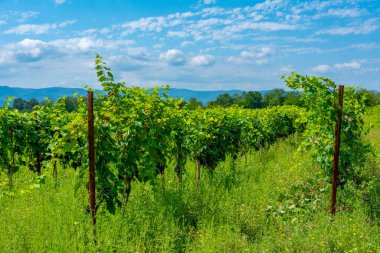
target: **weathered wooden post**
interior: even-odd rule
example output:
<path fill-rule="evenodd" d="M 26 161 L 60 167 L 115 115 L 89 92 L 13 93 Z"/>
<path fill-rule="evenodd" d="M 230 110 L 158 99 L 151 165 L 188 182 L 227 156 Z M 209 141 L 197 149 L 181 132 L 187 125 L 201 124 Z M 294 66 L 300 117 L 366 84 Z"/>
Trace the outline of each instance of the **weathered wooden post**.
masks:
<path fill-rule="evenodd" d="M 89 200 L 90 210 L 92 218 L 92 222 L 94 226 L 94 233 L 95 235 L 96 213 L 96 207 L 95 184 L 95 162 L 94 139 L 94 125 L 93 102 L 93 92 L 89 90 L 88 95 L 88 147 L 89 169 Z"/>
<path fill-rule="evenodd" d="M 338 93 L 339 97 L 338 102 L 338 106 L 337 123 L 335 127 L 335 134 L 334 153 L 333 164 L 332 179 L 331 200 L 330 213 L 335 216 L 336 208 L 336 200 L 337 188 L 339 172 L 339 157 L 341 133 L 342 120 L 343 100 L 344 86 L 340 85 L 338 89 Z"/>

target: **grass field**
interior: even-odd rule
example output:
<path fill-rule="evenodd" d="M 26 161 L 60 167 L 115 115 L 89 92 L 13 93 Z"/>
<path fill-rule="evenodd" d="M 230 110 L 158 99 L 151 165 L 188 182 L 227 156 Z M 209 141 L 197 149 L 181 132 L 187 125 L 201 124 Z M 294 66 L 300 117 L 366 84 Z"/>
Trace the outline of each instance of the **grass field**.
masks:
<path fill-rule="evenodd" d="M 195 187 L 195 163 L 189 162 L 186 166 L 187 170 L 183 184 L 179 186 L 172 167 L 166 175 L 166 195 L 162 192 L 160 179 L 150 184 L 133 183 L 131 196 L 125 210 L 117 210 L 115 215 L 109 214 L 102 209 L 98 211 L 97 242 L 95 247 L 90 217 L 86 212 L 87 200 L 85 182 L 79 182 L 75 171 L 58 169 L 58 182 L 53 181 L 51 168 L 45 170 L 46 177 L 42 180 L 37 178 L 34 174 L 23 169 L 14 176 L 15 188 L 11 193 L 8 189 L 6 173 L 1 174 L 0 189 L 0 252 L 270 252 L 380 252 L 380 106 L 368 109 L 367 123 L 372 122 L 374 126 L 367 138 L 373 143 L 377 155 L 370 158 L 361 172 L 362 178 L 360 184 L 348 183 L 343 190 L 338 190 L 338 213 L 332 220 L 328 213 L 330 194 L 330 184 L 322 177 L 320 169 L 316 166 L 307 153 L 297 152 L 299 137 L 291 137 L 281 140 L 267 149 L 242 156 L 235 161 L 228 159 L 217 167 L 213 175 L 202 169 L 201 187 Z M 75 191 L 75 185 L 79 185 L 79 189 Z"/>

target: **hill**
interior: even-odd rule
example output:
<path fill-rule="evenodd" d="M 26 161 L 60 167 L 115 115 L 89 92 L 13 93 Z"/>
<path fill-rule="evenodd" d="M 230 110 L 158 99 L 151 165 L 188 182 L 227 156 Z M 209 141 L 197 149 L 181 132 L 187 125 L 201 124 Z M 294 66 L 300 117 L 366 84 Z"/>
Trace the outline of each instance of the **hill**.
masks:
<path fill-rule="evenodd" d="M 0 105 L 3 105 L 5 102 L 7 97 L 14 97 L 21 98 L 25 100 L 36 99 L 40 101 L 46 98 L 53 100 L 57 99 L 64 96 L 71 96 L 76 92 L 81 95 L 85 95 L 86 93 L 85 89 L 79 88 L 50 87 L 48 88 L 24 88 L 4 86 L 0 86 Z M 225 93 L 227 93 L 231 95 L 236 94 L 240 94 L 244 91 L 240 90 L 226 90 L 204 91 L 200 91 L 185 89 L 171 88 L 169 94 L 172 97 L 178 98 L 182 98 L 186 101 L 193 97 L 205 104 L 211 100 L 215 100 L 218 95 Z M 261 93 L 265 93 L 267 91 L 260 91 Z"/>

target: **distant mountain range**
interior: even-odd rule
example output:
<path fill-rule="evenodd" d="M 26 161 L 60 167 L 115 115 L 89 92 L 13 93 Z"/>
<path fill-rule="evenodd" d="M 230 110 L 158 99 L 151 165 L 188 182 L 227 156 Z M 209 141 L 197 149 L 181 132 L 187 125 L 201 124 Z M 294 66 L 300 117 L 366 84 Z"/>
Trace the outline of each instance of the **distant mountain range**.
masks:
<path fill-rule="evenodd" d="M 7 97 L 12 97 L 21 98 L 25 100 L 36 99 L 41 102 L 44 98 L 48 98 L 52 100 L 56 100 L 61 97 L 66 96 L 71 96 L 76 92 L 80 95 L 86 95 L 86 89 L 76 88 L 66 88 L 60 87 L 40 88 L 36 89 L 30 88 L 20 88 L 16 87 L 0 86 L 0 105 L 2 106 L 5 102 Z M 218 95 L 225 93 L 227 93 L 231 95 L 236 94 L 240 94 L 244 91 L 240 90 L 226 90 L 204 91 L 198 91 L 186 89 L 171 88 L 169 93 L 170 97 L 178 98 L 182 98 L 186 101 L 193 97 L 205 104 L 211 100 L 215 100 Z M 258 91 L 263 94 L 268 91 Z"/>

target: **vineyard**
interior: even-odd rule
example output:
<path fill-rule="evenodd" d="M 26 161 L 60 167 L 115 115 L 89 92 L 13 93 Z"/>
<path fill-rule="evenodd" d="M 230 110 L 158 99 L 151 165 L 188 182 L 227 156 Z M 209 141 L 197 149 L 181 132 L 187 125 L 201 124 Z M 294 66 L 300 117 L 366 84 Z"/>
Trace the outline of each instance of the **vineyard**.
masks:
<path fill-rule="evenodd" d="M 168 88 L 144 89 L 115 82 L 113 75 L 101 57 L 97 55 L 96 64 L 97 77 L 105 93 L 96 93 L 88 87 L 88 98 L 78 96 L 78 109 L 69 113 L 65 107 L 65 98 L 39 105 L 31 112 L 24 113 L 10 109 L 11 99 L 0 111 L 0 252 L 9 252 L 188 252 L 274 252 L 297 251 L 322 252 L 376 252 L 380 247 L 379 170 L 379 106 L 366 111 L 364 97 L 353 88 L 345 88 L 343 107 L 338 105 L 337 85 L 327 78 L 301 76 L 295 73 L 283 79 L 289 87 L 300 90 L 306 107 L 280 106 L 254 110 L 239 107 L 219 108 L 188 108 L 178 99 L 170 98 L 167 94 Z M 334 130 L 341 112 L 342 117 L 338 179 L 337 213 L 334 217 L 328 213 L 334 152 Z M 369 122 L 375 123 L 371 129 Z"/>

